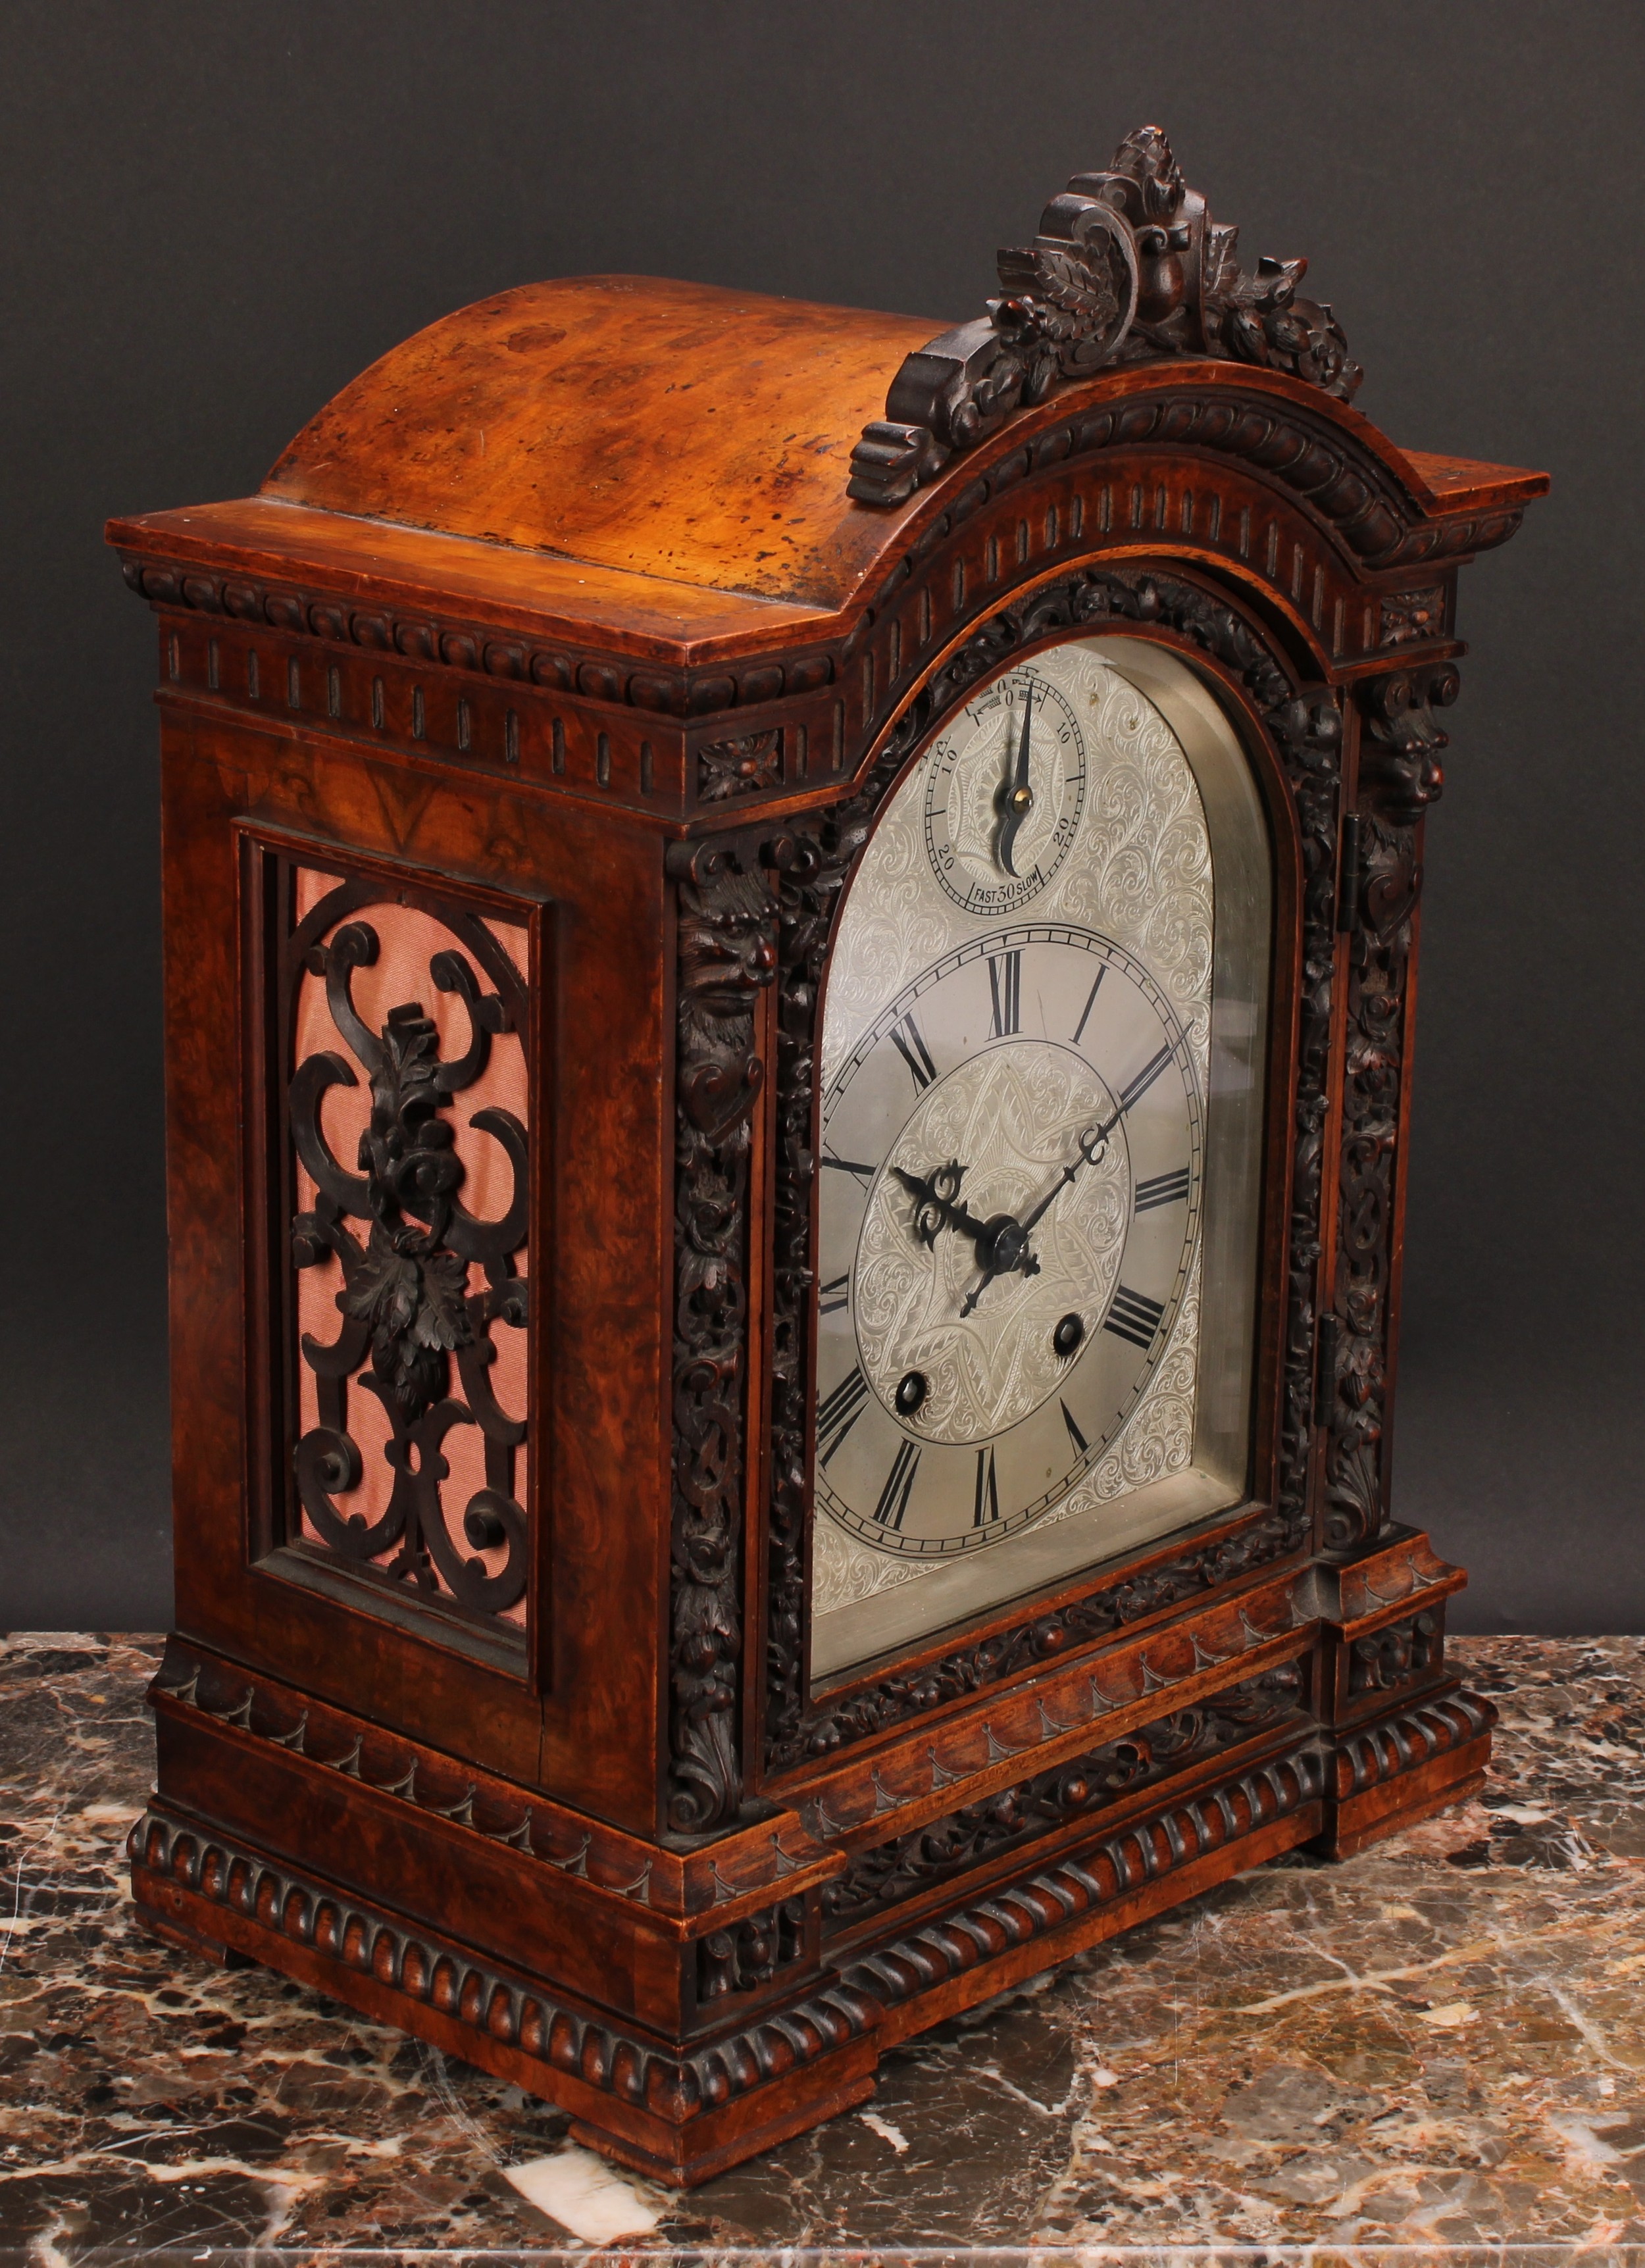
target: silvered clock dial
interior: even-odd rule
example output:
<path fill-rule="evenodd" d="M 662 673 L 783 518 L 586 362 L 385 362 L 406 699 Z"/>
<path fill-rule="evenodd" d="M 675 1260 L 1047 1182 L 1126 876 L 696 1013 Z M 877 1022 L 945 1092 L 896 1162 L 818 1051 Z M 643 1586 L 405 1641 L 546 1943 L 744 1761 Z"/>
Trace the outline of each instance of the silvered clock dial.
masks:
<path fill-rule="evenodd" d="M 1086 637 L 1051 647 L 995 678 L 934 736 L 889 802 L 842 909 L 823 1009 L 814 1468 L 813 1670 L 824 1676 L 1237 1500 L 1246 1479 L 1268 860 L 1247 764 L 1217 703 L 1174 655 L 1136 640 Z"/>

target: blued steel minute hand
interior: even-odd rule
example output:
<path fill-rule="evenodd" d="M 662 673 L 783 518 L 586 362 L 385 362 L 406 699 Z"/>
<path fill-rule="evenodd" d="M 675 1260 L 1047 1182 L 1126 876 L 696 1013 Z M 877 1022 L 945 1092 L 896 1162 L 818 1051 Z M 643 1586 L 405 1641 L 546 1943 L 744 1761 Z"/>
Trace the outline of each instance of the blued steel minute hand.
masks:
<path fill-rule="evenodd" d="M 1119 1115 L 1117 1111 L 1104 1125 L 1087 1127 L 1078 1137 L 1078 1156 L 1063 1169 L 1058 1180 L 1021 1225 L 1024 1235 L 1029 1233 L 1059 1195 L 1076 1177 L 1085 1165 L 1098 1162 L 1105 1151 L 1108 1137 Z"/>

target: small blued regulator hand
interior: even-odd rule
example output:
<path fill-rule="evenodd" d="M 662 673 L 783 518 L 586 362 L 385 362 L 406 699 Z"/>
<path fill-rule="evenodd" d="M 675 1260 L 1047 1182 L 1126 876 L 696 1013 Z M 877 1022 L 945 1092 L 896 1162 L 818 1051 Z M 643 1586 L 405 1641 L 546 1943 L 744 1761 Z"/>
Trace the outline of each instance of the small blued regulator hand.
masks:
<path fill-rule="evenodd" d="M 1006 873 L 1017 877 L 1014 859 L 1014 843 L 1022 823 L 1032 808 L 1034 799 L 1029 773 L 1030 736 L 1033 700 L 1031 685 L 1025 693 L 1022 726 L 1014 767 L 1009 770 L 1001 791 L 1001 817 L 996 841 L 997 861 Z"/>

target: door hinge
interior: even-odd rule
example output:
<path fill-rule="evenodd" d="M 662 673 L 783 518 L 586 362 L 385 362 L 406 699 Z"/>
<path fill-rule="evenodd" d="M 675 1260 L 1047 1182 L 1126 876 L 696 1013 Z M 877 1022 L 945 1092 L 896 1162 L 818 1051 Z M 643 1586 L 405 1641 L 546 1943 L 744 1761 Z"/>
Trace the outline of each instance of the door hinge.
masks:
<path fill-rule="evenodd" d="M 1350 932 L 1354 927 L 1358 915 L 1362 874 L 1362 823 L 1361 813 L 1350 812 L 1342 818 L 1339 834 L 1339 880 L 1337 925 L 1339 932 Z"/>
<path fill-rule="evenodd" d="M 1330 1423 L 1337 1381 L 1337 1368 L 1341 1331 L 1340 1320 L 1333 1312 L 1320 1316 L 1317 1336 L 1317 1371 L 1315 1385 L 1314 1424 L 1323 1428 Z"/>

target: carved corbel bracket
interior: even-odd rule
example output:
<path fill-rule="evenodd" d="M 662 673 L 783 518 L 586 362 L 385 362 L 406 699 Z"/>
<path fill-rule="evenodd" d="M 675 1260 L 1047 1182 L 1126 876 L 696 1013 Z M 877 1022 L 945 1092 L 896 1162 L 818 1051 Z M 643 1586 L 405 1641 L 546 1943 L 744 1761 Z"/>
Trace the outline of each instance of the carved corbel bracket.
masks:
<path fill-rule="evenodd" d="M 1076 174 L 1044 210 L 1034 243 L 998 253 L 1001 296 L 988 300 L 986 315 L 941 334 L 905 358 L 889 390 L 884 418 L 867 424 L 853 452 L 847 494 L 862 503 L 895 506 L 931 479 L 954 453 L 973 447 L 1016 411 L 1042 401 L 1056 385 L 1088 378 L 1104 367 L 1187 356 L 1216 357 L 1285 372 L 1346 401 L 1362 378 L 1329 306 L 1298 295 L 1307 261 L 1261 258 L 1253 274 L 1239 268 L 1236 228 L 1213 226 L 1205 199 L 1186 186 L 1162 129 L 1147 125 L 1125 136 L 1107 172 Z"/>
<path fill-rule="evenodd" d="M 1367 795 L 1382 816 L 1397 827 L 1412 827 L 1443 792 L 1443 773 L 1440 759 L 1450 740 L 1431 713 L 1455 702 L 1461 686 L 1457 667 L 1449 661 L 1390 674 L 1367 681 L 1359 688 L 1365 721 L 1365 737 L 1361 762 L 1361 780 Z"/>

